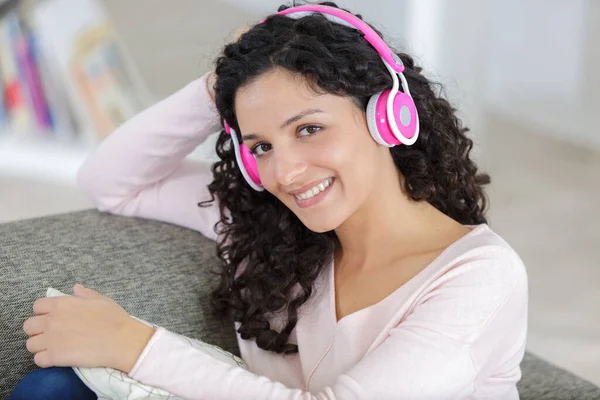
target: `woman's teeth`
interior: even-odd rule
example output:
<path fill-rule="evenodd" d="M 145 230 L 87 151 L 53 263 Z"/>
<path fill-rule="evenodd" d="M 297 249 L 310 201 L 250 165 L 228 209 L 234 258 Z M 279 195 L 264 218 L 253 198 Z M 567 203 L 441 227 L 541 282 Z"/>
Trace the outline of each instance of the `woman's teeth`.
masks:
<path fill-rule="evenodd" d="M 327 179 L 312 188 L 301 194 L 295 196 L 300 200 L 305 200 L 313 197 L 319 193 L 323 191 L 332 183 L 333 179 L 334 178 L 327 178 Z"/>

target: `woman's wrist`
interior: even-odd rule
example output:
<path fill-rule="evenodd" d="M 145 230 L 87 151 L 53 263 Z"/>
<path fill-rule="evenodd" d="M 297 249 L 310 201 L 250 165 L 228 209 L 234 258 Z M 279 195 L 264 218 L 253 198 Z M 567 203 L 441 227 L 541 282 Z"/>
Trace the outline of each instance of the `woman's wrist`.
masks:
<path fill-rule="evenodd" d="M 130 373 L 152 337 L 156 331 L 154 328 L 130 317 L 130 321 L 119 336 L 118 342 L 115 351 L 114 363 L 111 367 L 128 374 Z"/>

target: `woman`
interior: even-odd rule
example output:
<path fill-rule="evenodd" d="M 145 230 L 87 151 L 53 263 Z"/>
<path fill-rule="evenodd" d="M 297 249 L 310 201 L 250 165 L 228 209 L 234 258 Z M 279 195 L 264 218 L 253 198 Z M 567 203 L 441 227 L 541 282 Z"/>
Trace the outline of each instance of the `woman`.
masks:
<path fill-rule="evenodd" d="M 217 241 L 222 280 L 213 293 L 215 312 L 235 320 L 241 354 L 249 369 L 228 365 L 190 348 L 188 343 L 162 328 L 152 329 L 134 320 L 110 299 L 77 285 L 74 299 L 40 299 L 34 306 L 36 315 L 24 323 L 29 348 L 39 366 L 104 366 L 119 369 L 139 381 L 189 399 L 515 399 L 525 345 L 527 314 L 527 277 L 521 258 L 486 224 L 484 184 L 489 183 L 488 175 L 480 175 L 469 156 L 472 143 L 447 101 L 436 95 L 435 88 L 407 54 L 392 55 L 356 18 L 340 12 L 333 3 L 321 3 L 329 7 L 302 14 L 282 6 L 283 14 L 271 16 L 228 45 L 217 61 L 215 75 L 208 74 L 127 122 L 102 143 L 80 171 L 79 181 L 101 211 L 155 219 L 190 227 Z M 216 146 L 220 161 L 212 165 L 183 159 L 211 133 L 220 129 L 224 125 Z M 68 368 L 38 371 L 37 384 L 45 372 L 64 373 L 68 388 L 78 384 Z"/>

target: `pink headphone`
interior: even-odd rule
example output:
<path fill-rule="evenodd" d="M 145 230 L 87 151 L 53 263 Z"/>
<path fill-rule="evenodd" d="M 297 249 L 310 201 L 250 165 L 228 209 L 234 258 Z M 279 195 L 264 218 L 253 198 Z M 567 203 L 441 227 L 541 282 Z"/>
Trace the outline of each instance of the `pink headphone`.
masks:
<path fill-rule="evenodd" d="M 329 20 L 361 31 L 368 42 L 377 50 L 393 79 L 393 84 L 392 88 L 376 94 L 369 99 L 366 112 L 369 132 L 376 142 L 387 147 L 391 147 L 402 144 L 411 145 L 416 142 L 419 132 L 419 123 L 417 110 L 410 93 L 406 79 L 402 73 L 405 67 L 400 59 L 368 24 L 352 14 L 333 7 L 316 5 L 305 5 L 287 9 L 277 13 L 296 19 L 315 13 L 321 13 Z M 238 165 L 245 179 L 252 188 L 258 191 L 264 190 L 259 175 L 255 159 L 251 152 L 243 143 L 239 143 L 235 130 L 224 121 L 225 130 L 228 134 L 236 136 L 232 140 Z M 401 82 L 403 92 L 398 91 Z"/>

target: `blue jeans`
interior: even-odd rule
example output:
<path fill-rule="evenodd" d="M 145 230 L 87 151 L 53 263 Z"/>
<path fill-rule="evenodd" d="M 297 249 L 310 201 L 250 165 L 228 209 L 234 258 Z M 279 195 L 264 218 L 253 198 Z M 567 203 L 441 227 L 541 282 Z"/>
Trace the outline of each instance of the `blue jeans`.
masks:
<path fill-rule="evenodd" d="M 24 377 L 15 388 L 9 398 L 9 400 L 52 400 L 56 399 L 65 400 L 97 400 L 97 395 L 84 384 L 70 367 L 53 367 L 51 368 L 39 369 L 35 370 Z"/>

